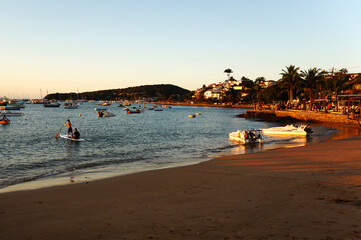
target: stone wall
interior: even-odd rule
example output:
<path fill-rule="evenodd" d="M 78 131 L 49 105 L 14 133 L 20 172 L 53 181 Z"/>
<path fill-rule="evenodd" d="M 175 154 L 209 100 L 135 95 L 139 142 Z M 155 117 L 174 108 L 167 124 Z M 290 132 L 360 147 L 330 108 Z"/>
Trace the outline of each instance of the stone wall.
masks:
<path fill-rule="evenodd" d="M 345 115 L 331 113 L 317 112 L 319 113 L 314 112 L 304 111 L 284 111 L 262 110 L 246 110 L 245 114 L 245 118 L 254 118 L 267 120 L 280 119 L 284 118 L 287 119 L 293 118 L 303 122 L 329 123 L 334 124 L 338 124 L 356 126 L 360 126 L 357 120 L 350 119 Z"/>

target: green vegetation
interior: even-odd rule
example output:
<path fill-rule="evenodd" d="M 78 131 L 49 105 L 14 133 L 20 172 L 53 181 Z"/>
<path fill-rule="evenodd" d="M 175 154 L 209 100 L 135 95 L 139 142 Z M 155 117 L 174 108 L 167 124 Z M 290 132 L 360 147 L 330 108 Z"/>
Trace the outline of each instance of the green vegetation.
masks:
<path fill-rule="evenodd" d="M 307 70 L 302 70 L 294 65 L 290 65 L 282 69 L 280 73 L 281 77 L 278 81 L 267 80 L 262 76 L 255 79 L 254 81 L 244 76 L 239 81 L 230 75 L 234 72 L 229 67 L 223 71 L 227 74 L 227 79 L 222 83 L 214 83 L 207 86 L 204 84 L 201 89 L 191 92 L 187 90 L 170 84 L 154 85 L 149 85 L 134 87 L 79 93 L 62 93 L 50 94 L 45 97 L 48 99 L 53 99 L 62 100 L 71 99 L 75 100 L 79 99 L 90 100 L 129 100 L 131 101 L 140 99 L 158 101 L 183 102 L 205 103 L 250 104 L 269 104 L 277 102 L 282 102 L 291 106 L 289 107 L 302 105 L 305 107 L 312 108 L 314 104 L 321 105 L 331 101 L 338 111 L 338 96 L 342 93 L 361 93 L 361 74 L 349 74 L 346 68 L 335 72 L 333 70 L 328 72 L 319 68 L 311 68 Z"/>
<path fill-rule="evenodd" d="M 282 69 L 280 74 L 281 78 L 276 81 L 267 80 L 263 77 L 258 77 L 253 81 L 244 76 L 238 81 L 229 75 L 234 72 L 229 68 L 223 71 L 227 74 L 227 80 L 220 84 L 203 85 L 203 88 L 196 91 L 193 97 L 194 102 L 245 104 L 253 104 L 258 103 L 265 104 L 269 104 L 282 101 L 282 102 L 291 106 L 298 106 L 302 104 L 306 107 L 312 108 L 316 101 L 318 105 L 333 102 L 337 111 L 338 106 L 338 96 L 341 93 L 361 93 L 361 74 L 349 74 L 347 69 L 341 69 L 337 72 L 331 71 L 328 72 L 319 68 L 311 68 L 307 70 L 302 70 L 294 65 L 290 65 Z"/>
<path fill-rule="evenodd" d="M 85 92 L 77 94 L 75 93 L 60 93 L 50 94 L 45 97 L 47 99 L 65 100 L 69 99 L 78 100 L 76 99 L 97 100 L 106 100 L 106 101 L 119 99 L 128 100 L 133 101 L 131 100 L 147 99 L 163 101 L 169 100 L 170 101 L 184 101 L 191 96 L 190 91 L 173 85 L 167 84 L 163 84 L 159 85 L 148 85 L 118 89 L 104 90 L 89 92 Z"/>

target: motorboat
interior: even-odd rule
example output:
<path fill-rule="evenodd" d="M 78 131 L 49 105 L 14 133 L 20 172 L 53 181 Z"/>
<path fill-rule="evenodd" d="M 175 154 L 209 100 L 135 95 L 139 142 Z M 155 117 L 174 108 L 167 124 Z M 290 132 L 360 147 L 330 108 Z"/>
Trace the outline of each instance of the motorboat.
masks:
<path fill-rule="evenodd" d="M 108 109 L 106 108 L 94 108 L 94 110 L 99 112 L 100 111 L 106 111 Z"/>
<path fill-rule="evenodd" d="M 100 105 L 104 106 L 109 106 L 113 103 L 109 102 L 104 102 L 104 103 Z"/>
<path fill-rule="evenodd" d="M 18 112 L 13 112 L 6 110 L 2 111 L 1 110 L 0 116 L 22 116 L 23 114 L 24 113 Z"/>
<path fill-rule="evenodd" d="M 7 105 L 7 107 L 20 108 L 25 108 L 24 106 L 25 102 L 23 101 L 11 101 L 13 102 L 9 102 Z M 8 109 L 11 110 L 17 110 L 15 109 Z"/>
<path fill-rule="evenodd" d="M 141 110 L 139 109 L 134 110 L 132 111 L 133 110 L 129 110 L 128 109 L 127 114 L 132 114 L 141 113 Z"/>
<path fill-rule="evenodd" d="M 79 106 L 80 105 L 74 102 L 66 102 L 64 105 L 64 109 L 77 109 Z"/>
<path fill-rule="evenodd" d="M 292 125 L 287 125 L 283 127 L 275 127 L 264 129 L 262 129 L 263 133 L 267 135 L 289 135 L 306 136 L 313 132 L 310 126 L 308 125 L 295 126 L 291 124 Z"/>
<path fill-rule="evenodd" d="M 251 129 L 253 130 L 239 130 L 235 132 L 233 132 L 229 134 L 229 138 L 234 141 L 240 142 L 245 144 L 252 143 L 262 143 L 264 140 L 262 130 L 255 130 Z"/>
<path fill-rule="evenodd" d="M 7 105 L 9 106 L 1 106 L 0 109 L 3 110 L 19 110 L 22 108 L 19 106 L 13 106 Z"/>
<path fill-rule="evenodd" d="M 98 113 L 98 117 L 115 117 L 116 115 L 116 114 L 109 112 L 103 111 L 99 111 Z"/>
<path fill-rule="evenodd" d="M 1 119 L 0 117 L 0 124 L 4 125 L 8 125 L 10 122 L 9 118 L 8 120 L 4 115 Z"/>
<path fill-rule="evenodd" d="M 48 103 L 44 103 L 43 106 L 46 107 L 52 107 L 53 108 L 60 107 L 61 104 L 56 102 L 46 102 Z"/>

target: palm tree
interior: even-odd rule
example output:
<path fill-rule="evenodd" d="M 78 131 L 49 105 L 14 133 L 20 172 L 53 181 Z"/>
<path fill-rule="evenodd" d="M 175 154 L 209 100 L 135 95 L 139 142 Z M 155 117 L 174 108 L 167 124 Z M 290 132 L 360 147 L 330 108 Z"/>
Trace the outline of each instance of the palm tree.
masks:
<path fill-rule="evenodd" d="M 349 77 L 344 73 L 347 73 L 347 69 L 341 69 L 341 70 L 337 72 L 326 81 L 327 90 L 335 96 L 335 99 L 336 111 L 338 111 L 338 96 L 341 91 L 347 88 L 350 84 L 349 81 L 348 83 Z"/>
<path fill-rule="evenodd" d="M 300 76 L 298 72 L 299 68 L 298 66 L 297 69 L 294 65 L 290 65 L 288 68 L 286 65 L 286 70 L 282 69 L 282 73 L 279 73 L 282 75 L 281 82 L 287 89 L 290 103 L 292 103 L 293 99 L 293 92 L 295 85 L 299 82 L 300 78 Z"/>
<path fill-rule="evenodd" d="M 302 85 L 306 92 L 307 91 L 309 93 L 310 101 L 310 109 L 312 109 L 313 103 L 313 94 L 317 88 L 318 84 L 322 81 L 324 73 L 321 69 L 317 68 L 311 68 L 306 71 L 301 71 L 301 72 L 300 76 L 303 78 L 302 81 Z"/>

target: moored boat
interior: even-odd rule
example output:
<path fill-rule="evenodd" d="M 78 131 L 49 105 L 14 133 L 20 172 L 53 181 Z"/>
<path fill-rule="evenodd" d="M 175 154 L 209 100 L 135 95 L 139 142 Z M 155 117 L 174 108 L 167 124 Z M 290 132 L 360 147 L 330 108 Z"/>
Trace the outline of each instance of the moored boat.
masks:
<path fill-rule="evenodd" d="M 80 105 L 74 102 L 66 102 L 64 105 L 64 109 L 77 109 L 79 106 Z"/>
<path fill-rule="evenodd" d="M 9 124 L 10 122 L 9 118 L 8 120 L 4 115 L 1 119 L 0 117 L 0 124 L 5 125 Z"/>
<path fill-rule="evenodd" d="M 271 135 L 289 135 L 302 136 L 306 136 L 312 133 L 313 132 L 310 126 L 308 125 L 295 126 L 291 124 L 292 125 L 287 125 L 283 127 L 275 127 L 264 129 L 262 129 L 264 133 L 264 134 Z"/>
<path fill-rule="evenodd" d="M 127 114 L 134 114 L 141 113 L 140 109 L 135 109 L 137 110 L 129 110 L 128 109 Z"/>
<path fill-rule="evenodd" d="M 1 106 L 0 109 L 3 110 L 19 110 L 22 108 L 19 106 L 11 106 L 7 105 L 9 106 Z"/>
<path fill-rule="evenodd" d="M 104 103 L 100 105 L 104 106 L 109 106 L 113 103 L 109 102 L 104 102 Z"/>
<path fill-rule="evenodd" d="M 248 143 L 262 143 L 264 140 L 262 132 L 262 130 L 238 130 L 238 131 L 230 133 L 229 136 L 230 139 L 235 141 L 247 144 Z"/>
<path fill-rule="evenodd" d="M 110 112 L 102 111 L 98 111 L 98 117 L 114 117 L 117 115 L 115 114 Z"/>
<path fill-rule="evenodd" d="M 108 109 L 106 108 L 94 108 L 95 111 L 106 111 Z"/>
<path fill-rule="evenodd" d="M 6 110 L 5 110 L 1 112 L 0 115 L 1 116 L 21 116 L 24 114 L 20 112 L 13 112 Z"/>
<path fill-rule="evenodd" d="M 46 107 L 52 107 L 53 108 L 60 107 L 61 104 L 57 102 L 51 101 L 50 102 L 44 103 L 43 106 Z"/>

